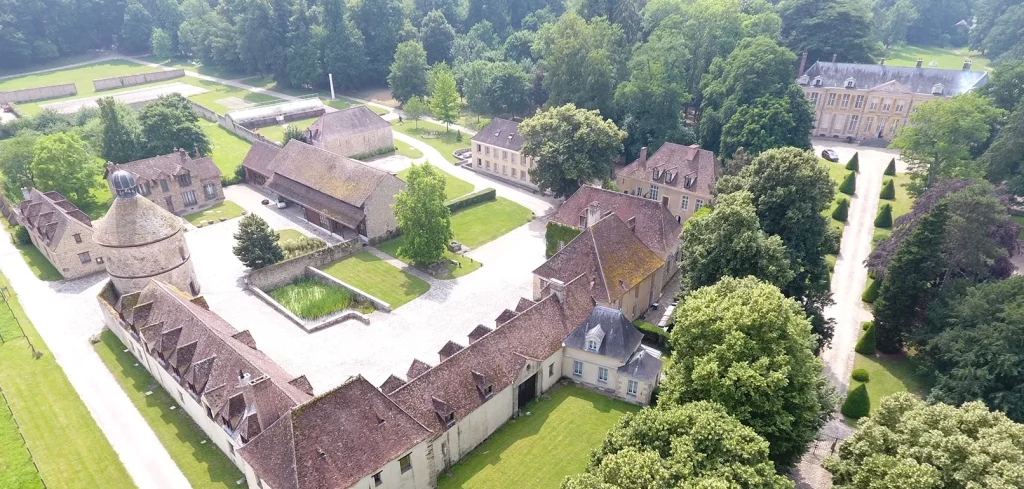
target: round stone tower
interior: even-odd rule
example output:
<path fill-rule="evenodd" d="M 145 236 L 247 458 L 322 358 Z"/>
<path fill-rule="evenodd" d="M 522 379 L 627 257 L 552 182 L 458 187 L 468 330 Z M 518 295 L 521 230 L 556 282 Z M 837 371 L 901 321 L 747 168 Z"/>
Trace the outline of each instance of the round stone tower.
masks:
<path fill-rule="evenodd" d="M 115 193 L 115 199 L 105 217 L 94 224 L 93 240 L 102 247 L 106 268 L 119 295 L 140 291 L 153 278 L 177 287 L 182 292 L 198 295 L 199 288 L 184 235 L 184 229 L 179 218 L 145 198 L 137 195 L 135 177 L 127 171 L 117 170 L 110 176 Z"/>

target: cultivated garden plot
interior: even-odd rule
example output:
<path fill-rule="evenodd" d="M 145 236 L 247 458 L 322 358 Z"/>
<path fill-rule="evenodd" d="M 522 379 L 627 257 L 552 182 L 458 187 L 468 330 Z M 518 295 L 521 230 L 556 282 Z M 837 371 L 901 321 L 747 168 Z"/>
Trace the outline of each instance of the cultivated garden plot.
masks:
<path fill-rule="evenodd" d="M 309 278 L 301 278 L 281 287 L 269 291 L 268 295 L 281 305 L 300 318 L 306 320 L 317 320 L 352 307 L 365 314 L 374 311 L 373 305 L 356 303 L 352 292 L 344 288 L 327 283 L 323 281 Z"/>

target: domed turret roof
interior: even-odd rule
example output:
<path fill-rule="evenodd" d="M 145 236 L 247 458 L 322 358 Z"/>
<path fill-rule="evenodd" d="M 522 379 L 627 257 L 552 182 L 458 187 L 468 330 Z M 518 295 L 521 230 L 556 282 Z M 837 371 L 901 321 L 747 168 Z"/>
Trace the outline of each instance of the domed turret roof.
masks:
<path fill-rule="evenodd" d="M 119 193 L 104 218 L 94 223 L 94 241 L 102 246 L 117 247 L 136 246 L 163 240 L 181 231 L 182 225 L 179 218 L 145 198 L 136 196 L 133 188 L 116 188 Z"/>

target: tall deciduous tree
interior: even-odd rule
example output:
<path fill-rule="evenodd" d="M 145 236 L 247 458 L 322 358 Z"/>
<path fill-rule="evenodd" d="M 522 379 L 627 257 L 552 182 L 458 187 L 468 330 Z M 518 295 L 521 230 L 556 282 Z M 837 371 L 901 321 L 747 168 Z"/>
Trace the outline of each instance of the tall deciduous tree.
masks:
<path fill-rule="evenodd" d="M 150 46 L 153 27 L 153 18 L 143 5 L 136 0 L 130 0 L 127 4 L 124 11 L 124 21 L 121 28 L 120 37 L 119 48 L 125 51 L 134 53 L 145 52 Z"/>
<path fill-rule="evenodd" d="M 80 207 L 94 202 L 91 192 L 101 171 L 101 166 L 89 147 L 83 140 L 73 133 L 57 133 L 41 137 L 35 143 L 31 171 L 36 188 L 43 192 L 52 191 L 60 192 L 71 202 Z"/>
<path fill-rule="evenodd" d="M 676 310 L 671 339 L 675 359 L 666 374 L 658 404 L 692 402 L 702 400 L 716 402 L 724 406 L 727 412 L 765 438 L 769 444 L 769 456 L 780 472 L 792 466 L 817 437 L 818 431 L 830 417 L 834 408 L 835 396 L 822 374 L 822 363 L 812 352 L 815 345 L 810 323 L 799 304 L 787 298 L 775 287 L 751 277 L 739 279 L 725 277 L 715 285 L 699 289 L 688 296 Z"/>
<path fill-rule="evenodd" d="M 103 125 L 102 136 L 102 149 L 101 156 L 108 161 L 115 163 L 125 163 L 139 159 L 143 154 L 144 142 L 140 125 L 135 113 L 126 105 L 117 102 L 111 97 L 105 97 L 97 100 Z"/>
<path fill-rule="evenodd" d="M 492 62 L 481 60 L 475 60 L 468 64 L 461 66 L 457 72 L 457 79 L 471 111 L 480 114 L 487 112 L 490 108 L 490 98 L 488 92 Z"/>
<path fill-rule="evenodd" d="M 991 72 L 989 82 L 978 89 L 979 93 L 990 98 L 995 107 L 1009 111 L 1013 111 L 1024 99 L 1024 60 L 1008 61 L 1000 65 L 999 69 Z"/>
<path fill-rule="evenodd" d="M 291 15 L 288 22 L 287 43 L 285 65 L 287 70 L 286 77 L 288 84 L 294 87 L 310 86 L 324 82 L 325 76 L 318 51 L 320 47 L 314 38 L 314 28 L 315 18 L 307 0 L 294 0 L 290 11 Z"/>
<path fill-rule="evenodd" d="M 357 86 L 366 78 L 362 70 L 352 69 L 353 66 L 360 66 L 367 62 L 363 36 L 346 14 L 346 4 L 344 0 L 324 0 L 323 24 L 325 35 L 322 43 L 323 65 L 324 72 L 332 74 L 335 85 L 343 89 L 349 89 Z"/>
<path fill-rule="evenodd" d="M 278 59 L 278 52 L 283 46 L 282 40 L 284 33 L 279 36 L 275 34 L 276 19 L 273 5 L 270 0 L 253 0 L 246 3 L 246 8 L 242 9 L 236 21 L 238 37 L 237 45 L 240 59 L 247 69 L 265 76 L 274 74 L 274 64 Z"/>
<path fill-rule="evenodd" d="M 796 53 L 808 52 L 810 60 L 826 60 L 836 53 L 841 61 L 867 63 L 872 62 L 874 52 L 878 51 L 878 42 L 872 38 L 871 7 L 865 0 L 785 0 L 779 4 L 779 14 L 783 21 L 782 32 L 785 45 Z"/>
<path fill-rule="evenodd" d="M 719 155 L 728 159 L 741 147 L 747 152 L 755 155 L 769 149 L 791 146 L 801 148 L 811 148 L 810 137 L 814 121 L 813 109 L 806 99 L 801 89 L 794 85 L 790 85 L 782 96 L 767 95 L 756 100 L 753 104 L 741 106 L 722 128 L 721 143 Z"/>
<path fill-rule="evenodd" d="M 395 197 L 394 211 L 398 224 L 403 233 L 403 245 L 398 249 L 399 254 L 417 264 L 431 264 L 441 260 L 447 246 L 453 237 L 450 219 L 450 210 L 445 204 L 445 178 L 442 173 L 428 163 L 414 165 L 407 177 L 407 187 Z"/>
<path fill-rule="evenodd" d="M 406 102 L 402 105 L 402 109 L 406 114 L 408 119 L 414 121 L 416 124 L 417 129 L 418 127 L 418 121 L 430 113 L 430 108 L 426 101 L 421 97 L 417 96 L 413 96 Z"/>
<path fill-rule="evenodd" d="M 148 157 L 167 154 L 176 149 L 183 149 L 193 154 L 208 155 L 211 151 L 210 141 L 198 122 L 198 118 L 189 101 L 179 94 L 162 96 L 156 101 L 144 105 L 140 111 L 138 117 L 142 127 L 142 133 L 146 142 L 144 156 Z"/>
<path fill-rule="evenodd" d="M 162 29 L 158 28 L 152 29 L 150 44 L 151 52 L 156 56 L 163 59 L 170 58 L 174 53 L 172 39 L 168 33 Z"/>
<path fill-rule="evenodd" d="M 455 122 L 459 115 L 461 103 L 461 98 L 457 90 L 456 81 L 453 74 L 450 70 L 445 70 L 437 75 L 430 98 L 430 106 L 433 116 L 437 119 L 444 122 L 447 131 L 449 125 Z"/>
<path fill-rule="evenodd" d="M 599 111 L 580 109 L 571 103 L 539 112 L 519 125 L 519 133 L 524 139 L 522 155 L 533 158 L 534 163 L 529 172 L 532 181 L 542 189 L 552 191 L 556 197 L 571 196 L 580 186 L 595 181 L 600 181 L 609 176 L 613 161 L 621 151 L 625 133 L 617 128 L 614 123 L 601 117 Z"/>
<path fill-rule="evenodd" d="M 423 20 L 420 30 L 420 38 L 427 55 L 427 62 L 432 65 L 439 62 L 452 62 L 451 53 L 455 38 L 455 31 L 443 13 L 439 10 L 432 10 Z"/>
<path fill-rule="evenodd" d="M 248 269 L 259 269 L 274 264 L 284 259 L 284 254 L 279 244 L 279 235 L 272 230 L 265 220 L 255 214 L 249 214 L 241 219 L 238 229 L 234 235 L 237 244 L 233 247 L 233 253 Z"/>
<path fill-rule="evenodd" d="M 740 423 L 720 405 L 712 402 L 695 402 L 689 404 L 664 406 L 660 409 L 647 408 L 625 416 L 610 430 L 602 444 L 594 453 L 587 473 L 567 478 L 561 489 L 638 489 L 668 487 L 752 487 L 767 489 L 788 489 L 793 483 L 775 473 L 774 466 L 768 457 L 768 443 L 752 429 Z"/>
<path fill-rule="evenodd" d="M 425 95 L 427 91 L 427 68 L 426 53 L 421 43 L 417 41 L 406 41 L 398 46 L 388 79 L 388 83 L 395 98 L 403 103 L 412 97 Z"/>
<path fill-rule="evenodd" d="M 509 114 L 514 117 L 516 113 L 523 114 L 528 106 L 531 87 L 529 77 L 518 64 L 510 62 L 499 62 L 491 65 L 488 77 L 486 96 L 489 109 L 496 114 Z"/>
<path fill-rule="evenodd" d="M 959 408 L 943 404 L 928 405 L 905 391 L 883 399 L 879 408 L 859 424 L 857 431 L 840 445 L 838 456 L 828 458 L 823 466 L 832 473 L 833 486 L 837 489 L 869 489 L 879 487 L 899 489 L 942 489 L 984 487 L 1018 487 L 1022 476 L 1020 460 L 1024 457 L 1024 425 L 1014 423 L 1001 413 L 991 412 L 982 402 L 970 402 Z"/>
<path fill-rule="evenodd" d="M 877 35 L 885 47 L 898 46 L 905 42 L 907 33 L 910 26 L 917 18 L 919 14 L 914 4 L 913 0 L 896 0 L 896 2 L 875 19 Z"/>
<path fill-rule="evenodd" d="M 352 3 L 352 19 L 362 34 L 367 58 L 365 71 L 369 80 L 375 82 L 383 81 L 388 75 L 389 69 L 397 53 L 396 51 L 404 23 L 404 16 L 400 0 L 358 0 Z"/>
<path fill-rule="evenodd" d="M 21 189 L 34 186 L 31 166 L 34 156 L 34 150 L 39 134 L 33 131 L 22 131 L 15 136 L 4 140 L 0 140 L 0 176 L 2 176 L 3 190 L 5 196 L 9 202 L 19 202 L 23 197 Z"/>

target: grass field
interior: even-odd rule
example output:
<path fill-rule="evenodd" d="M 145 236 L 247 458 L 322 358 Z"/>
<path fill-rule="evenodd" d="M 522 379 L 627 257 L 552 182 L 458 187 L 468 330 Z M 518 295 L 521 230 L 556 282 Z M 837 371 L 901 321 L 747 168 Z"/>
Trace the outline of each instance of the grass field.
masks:
<path fill-rule="evenodd" d="M 395 309 L 428 291 L 430 287 L 426 282 L 399 269 L 365 250 L 353 256 L 334 263 L 321 269 L 326 273 L 390 304 L 391 308 Z"/>
<path fill-rule="evenodd" d="M 90 96 L 96 93 L 92 80 L 96 79 L 157 71 L 160 69 L 124 60 L 108 60 L 72 68 L 0 80 L 0 91 L 16 90 L 68 83 L 75 83 L 78 92 L 76 97 Z"/>
<path fill-rule="evenodd" d="M 456 240 L 471 248 L 476 248 L 501 236 L 529 222 L 533 217 L 533 213 L 528 209 L 516 203 L 498 196 L 497 200 L 474 205 L 458 211 L 451 216 L 452 229 Z"/>
<path fill-rule="evenodd" d="M 185 219 L 193 225 L 197 225 L 202 221 L 214 221 L 215 224 L 220 222 L 220 218 L 231 219 L 242 216 L 243 210 L 239 205 L 229 200 L 225 200 L 202 211 L 191 214 L 185 216 Z"/>
<path fill-rule="evenodd" d="M 255 131 L 273 142 L 280 143 L 283 139 L 287 126 L 293 126 L 301 130 L 305 130 L 310 125 L 318 119 L 318 117 L 313 117 L 289 122 L 283 125 L 276 125 L 259 128 Z"/>
<path fill-rule="evenodd" d="M 201 74 L 219 78 L 230 79 L 237 79 L 246 76 L 244 73 L 233 72 L 219 68 L 208 67 L 197 61 L 184 59 L 174 58 L 168 59 L 151 55 L 139 58 L 140 59 L 147 62 L 160 64 L 164 66 L 183 69 Z"/>
<path fill-rule="evenodd" d="M 444 275 L 435 276 L 436 278 L 444 280 L 457 278 L 468 274 L 480 268 L 483 264 L 464 256 L 456 254 L 446 250 L 443 255 L 443 259 L 454 260 L 462 266 L 453 265 L 449 264 Z M 398 259 L 407 264 L 412 264 L 408 259 L 399 255 L 398 251 L 400 247 L 404 245 L 404 237 L 400 236 L 396 238 L 380 244 L 376 247 L 387 254 Z"/>
<path fill-rule="evenodd" d="M 193 77 L 186 77 L 176 80 L 178 81 L 205 88 L 208 92 L 187 97 L 220 115 L 247 107 L 241 106 L 233 106 L 232 103 L 239 103 L 239 99 L 249 104 L 256 104 L 282 100 L 275 97 L 264 94 L 252 92 L 245 89 L 233 87 L 215 82 L 203 80 Z"/>
<path fill-rule="evenodd" d="M 885 64 L 893 66 L 915 66 L 918 58 L 923 59 L 923 67 L 929 67 L 953 70 L 962 70 L 965 57 L 973 62 L 971 69 L 975 71 L 983 71 L 988 67 L 990 60 L 978 53 L 972 53 L 967 47 L 957 48 L 951 48 L 931 46 L 915 46 L 905 45 L 894 48 L 890 48 L 886 56 Z M 930 66 L 933 61 L 938 66 Z"/>
<path fill-rule="evenodd" d="M 94 349 L 128 397 L 137 408 L 193 488 L 198 489 L 227 489 L 237 487 L 235 482 L 243 477 L 237 468 L 213 442 L 202 443 L 207 437 L 169 393 L 160 386 L 130 352 L 126 352 L 123 344 L 111 331 L 104 331 L 101 335 L 101 342 L 94 345 Z"/>
<path fill-rule="evenodd" d="M 226 130 L 218 124 L 200 118 L 199 123 L 211 143 L 212 151 L 210 156 L 224 177 L 232 177 L 251 147 L 251 143 Z"/>
<path fill-rule="evenodd" d="M 40 359 L 33 359 L 26 339 L 14 337 L 17 326 L 9 311 L 0 311 L 0 332 L 8 341 L 0 346 L 0 385 L 48 489 L 104 488 L 109 489 L 127 489 L 136 487 L 111 446 L 48 349 L 24 313 L 16 296 L 9 298 L 9 303 L 25 332 L 42 355 Z M 23 448 L 4 442 L 0 447 L 0 467 L 23 458 Z M 6 277 L 0 274 L 0 286 L 10 287 Z M 0 482 L 6 475 L 6 468 L 0 476 Z M 11 487 L 0 483 L 0 487 Z"/>
<path fill-rule="evenodd" d="M 292 229 L 284 229 L 276 232 L 279 237 L 279 243 L 289 240 L 298 240 L 306 236 L 306 235 L 296 230 Z"/>
<path fill-rule="evenodd" d="M 512 419 L 450 469 L 451 477 L 443 473 L 438 476 L 438 489 L 485 489 L 503 487 L 542 489 L 557 489 L 565 477 L 582 472 L 589 463 L 591 450 L 599 447 L 608 430 L 625 414 L 637 411 L 640 407 L 574 386 L 565 386 L 548 391 L 549 400 L 541 398 L 523 409 L 531 414 Z"/>
<path fill-rule="evenodd" d="M 298 97 L 315 94 L 319 96 L 324 104 L 340 110 L 365 104 L 346 97 L 336 95 L 336 100 L 330 100 L 330 88 L 319 91 L 300 88 L 287 87 L 278 84 L 277 81 L 270 77 L 262 77 L 256 76 L 239 80 L 240 83 L 276 92 L 287 95 Z M 380 116 L 390 111 L 383 109 L 372 106 L 367 106 Z"/>
<path fill-rule="evenodd" d="M 317 319 L 345 309 L 352 303 L 353 297 L 351 292 L 343 288 L 325 283 L 319 280 L 303 278 L 269 291 L 268 295 L 280 304 L 297 316 L 304 319 Z"/>
<path fill-rule="evenodd" d="M 16 422 L 5 400 L 0 396 L 0 487 L 7 488 L 30 489 L 41 489 L 45 487 L 34 465 L 30 454 L 22 439 Z"/>
<path fill-rule="evenodd" d="M 25 245 L 15 245 L 31 270 L 40 280 L 47 281 L 58 281 L 64 279 L 60 273 L 41 252 L 40 250 L 30 243 Z"/>
<path fill-rule="evenodd" d="M 1019 224 L 1023 226 L 1024 226 L 1024 216 L 1012 216 L 1013 219 Z M 1024 228 L 1022 228 L 1017 239 L 1024 240 Z"/>
<path fill-rule="evenodd" d="M 465 195 L 473 191 L 474 187 L 473 185 L 458 178 L 443 172 L 441 172 L 445 178 L 446 184 L 445 189 L 446 199 L 449 200 Z M 399 179 L 406 181 L 409 173 L 411 172 L 411 168 L 400 171 L 397 175 Z"/>
<path fill-rule="evenodd" d="M 344 97 L 337 97 L 333 101 L 325 96 L 320 98 L 324 104 L 339 110 L 345 109 L 366 104 L 364 104 L 355 100 Z M 390 112 L 389 110 L 367 104 L 368 108 L 378 115 L 384 115 Z"/>
<path fill-rule="evenodd" d="M 893 220 L 894 224 L 897 218 L 907 213 L 911 210 L 914 200 L 910 195 L 906 186 L 910 181 L 910 175 L 906 173 L 897 173 L 896 177 L 885 176 L 883 180 L 883 184 L 890 179 L 894 179 L 895 195 L 895 200 L 890 200 L 880 199 L 879 208 L 886 203 L 891 204 Z M 892 231 L 891 229 L 875 228 L 872 243 L 875 243 L 890 236 Z"/>
<path fill-rule="evenodd" d="M 423 157 L 423 153 L 421 151 L 402 141 L 395 139 L 394 143 L 397 149 L 398 154 L 407 157 L 411 159 L 417 159 Z"/>
<path fill-rule="evenodd" d="M 435 148 L 451 163 L 457 163 L 458 161 L 452 154 L 453 151 L 462 148 L 469 148 L 471 135 L 466 134 L 462 134 L 462 142 L 456 140 L 458 131 L 450 128 L 446 133 L 445 126 L 425 121 L 407 121 L 400 125 L 396 121 L 392 121 L 395 130 L 404 134 L 415 137 Z M 438 131 L 439 138 L 423 138 L 422 134 L 431 131 Z"/>
<path fill-rule="evenodd" d="M 928 387 L 928 381 L 920 376 L 917 370 L 917 365 L 913 358 L 904 356 L 870 357 L 857 353 L 854 362 L 854 369 L 866 369 L 869 374 L 869 379 L 866 383 L 872 412 L 878 408 L 883 397 L 899 392 L 909 392 L 922 397 Z M 851 391 L 862 383 L 851 379 L 849 387 Z"/>

